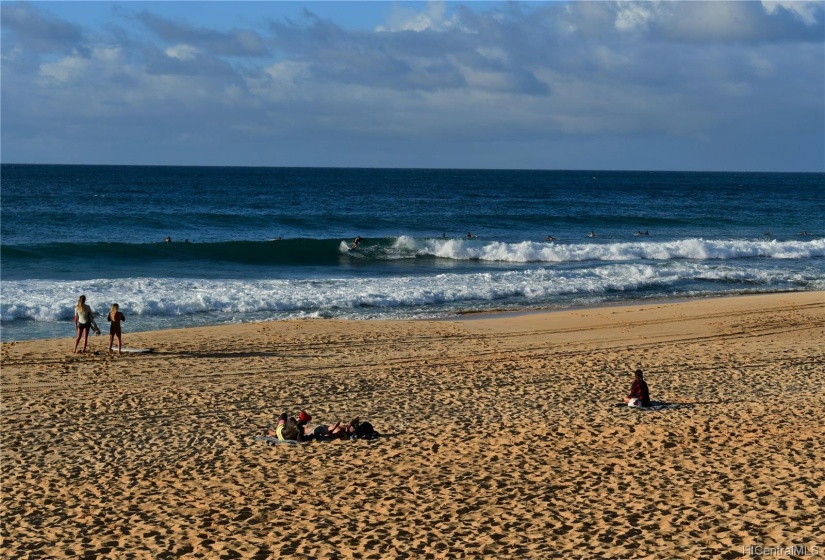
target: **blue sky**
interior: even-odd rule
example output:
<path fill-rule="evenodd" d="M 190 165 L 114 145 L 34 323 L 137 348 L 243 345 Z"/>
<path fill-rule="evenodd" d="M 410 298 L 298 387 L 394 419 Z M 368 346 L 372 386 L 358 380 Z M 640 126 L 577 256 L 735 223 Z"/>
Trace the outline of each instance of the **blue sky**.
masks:
<path fill-rule="evenodd" d="M 518 2 L 2 2 L 1 147 L 2 162 L 119 164 L 468 168 L 825 171 L 825 2 L 784 1 Z"/>

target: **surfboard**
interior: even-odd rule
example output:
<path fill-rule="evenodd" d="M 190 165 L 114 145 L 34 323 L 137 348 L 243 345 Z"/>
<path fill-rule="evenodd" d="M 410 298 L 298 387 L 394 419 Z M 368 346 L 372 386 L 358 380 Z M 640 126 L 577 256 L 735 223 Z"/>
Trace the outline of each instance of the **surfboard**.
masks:
<path fill-rule="evenodd" d="M 358 248 L 353 249 L 351 245 L 351 244 L 344 240 L 343 239 L 339 245 L 339 250 L 343 253 L 345 250 L 349 255 L 355 254 L 358 252 Z"/>
<path fill-rule="evenodd" d="M 126 353 L 151 353 L 155 351 L 151 348 L 129 348 L 123 347 L 125 348 L 121 348 L 121 352 Z M 113 350 L 114 352 L 115 348 L 113 345 Z"/>

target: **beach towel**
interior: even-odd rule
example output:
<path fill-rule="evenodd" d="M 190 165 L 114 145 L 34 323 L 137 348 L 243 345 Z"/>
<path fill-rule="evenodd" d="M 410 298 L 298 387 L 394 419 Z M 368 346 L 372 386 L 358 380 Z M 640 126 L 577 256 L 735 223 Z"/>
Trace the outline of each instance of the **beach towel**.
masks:
<path fill-rule="evenodd" d="M 300 442 L 296 440 L 286 439 L 280 439 L 276 436 L 270 436 L 260 435 L 255 437 L 255 442 L 263 442 L 269 445 L 283 444 L 296 445 L 302 443 L 309 443 L 307 442 Z"/>

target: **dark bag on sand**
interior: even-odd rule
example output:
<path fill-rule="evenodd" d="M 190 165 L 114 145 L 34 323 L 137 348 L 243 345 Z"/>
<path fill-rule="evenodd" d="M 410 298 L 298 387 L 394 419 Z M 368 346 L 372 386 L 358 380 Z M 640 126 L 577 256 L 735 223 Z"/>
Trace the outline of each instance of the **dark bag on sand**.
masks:
<path fill-rule="evenodd" d="M 371 423 L 367 421 L 359 423 L 355 430 L 355 436 L 360 439 L 371 439 L 379 435 L 375 431 Z"/>

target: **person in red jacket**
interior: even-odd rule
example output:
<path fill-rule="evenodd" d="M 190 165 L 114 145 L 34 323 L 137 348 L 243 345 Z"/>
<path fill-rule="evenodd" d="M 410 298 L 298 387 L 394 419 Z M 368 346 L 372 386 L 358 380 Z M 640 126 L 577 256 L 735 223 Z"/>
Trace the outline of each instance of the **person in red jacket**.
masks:
<path fill-rule="evenodd" d="M 624 402 L 631 406 L 638 406 L 647 407 L 651 406 L 648 386 L 644 380 L 642 369 L 637 369 L 635 372 L 635 379 L 631 387 L 629 396 L 624 398 Z"/>

